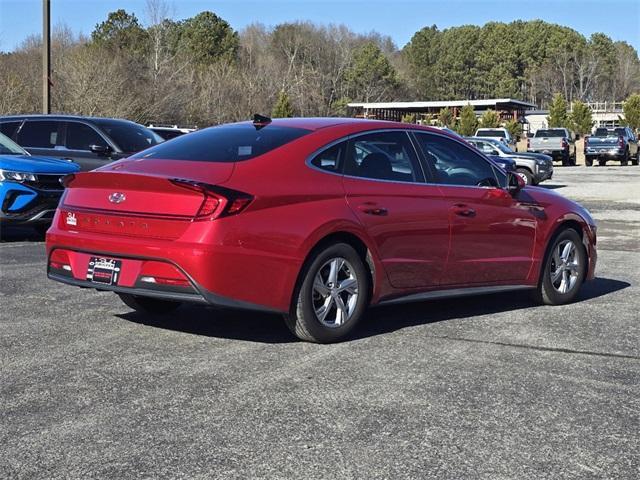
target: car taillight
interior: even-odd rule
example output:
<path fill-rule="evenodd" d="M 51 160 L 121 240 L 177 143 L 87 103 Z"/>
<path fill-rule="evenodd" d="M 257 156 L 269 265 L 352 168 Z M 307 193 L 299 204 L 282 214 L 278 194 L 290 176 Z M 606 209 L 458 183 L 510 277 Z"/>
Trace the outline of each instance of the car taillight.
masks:
<path fill-rule="evenodd" d="M 223 187 L 184 179 L 172 179 L 171 182 L 176 185 L 185 188 L 201 193 L 204 197 L 203 201 L 196 215 L 197 219 L 214 219 L 237 214 L 244 210 L 253 200 L 253 196 L 246 193 Z"/>
<path fill-rule="evenodd" d="M 589 137 L 587 136 L 585 136 L 584 139 L 584 143 L 585 149 L 588 145 Z"/>
<path fill-rule="evenodd" d="M 562 144 L 561 144 L 563 149 L 567 149 L 569 145 L 568 144 L 567 140 L 563 138 L 562 140 Z"/>
<path fill-rule="evenodd" d="M 621 136 L 619 136 L 618 141 L 618 145 L 620 149 L 624 148 L 624 138 Z"/>

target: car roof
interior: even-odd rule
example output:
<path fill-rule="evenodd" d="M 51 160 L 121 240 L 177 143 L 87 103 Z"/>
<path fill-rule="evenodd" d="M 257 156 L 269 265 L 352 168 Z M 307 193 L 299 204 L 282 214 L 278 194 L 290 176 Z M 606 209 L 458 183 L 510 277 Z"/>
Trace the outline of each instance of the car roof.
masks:
<path fill-rule="evenodd" d="M 56 121 L 57 120 L 78 120 L 90 122 L 95 122 L 104 120 L 134 124 L 138 123 L 125 119 L 105 117 L 86 116 L 62 114 L 23 114 L 21 115 L 14 115 L 0 116 L 0 120 L 13 120 L 36 119 L 43 119 Z"/>

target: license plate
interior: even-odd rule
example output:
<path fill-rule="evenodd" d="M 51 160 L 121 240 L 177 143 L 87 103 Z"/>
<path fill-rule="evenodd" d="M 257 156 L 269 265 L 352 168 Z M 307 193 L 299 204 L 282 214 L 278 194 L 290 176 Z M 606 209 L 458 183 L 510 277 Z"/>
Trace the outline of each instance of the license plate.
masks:
<path fill-rule="evenodd" d="M 92 281 L 90 282 L 111 285 L 117 285 L 118 280 L 121 270 L 122 261 L 103 257 L 91 257 L 88 267 L 87 274 L 87 280 Z"/>

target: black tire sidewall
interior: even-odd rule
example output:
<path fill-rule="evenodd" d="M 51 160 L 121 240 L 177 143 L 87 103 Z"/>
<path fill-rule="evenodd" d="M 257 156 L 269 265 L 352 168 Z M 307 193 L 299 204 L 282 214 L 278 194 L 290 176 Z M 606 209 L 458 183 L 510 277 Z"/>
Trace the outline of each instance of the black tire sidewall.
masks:
<path fill-rule="evenodd" d="M 526 178 L 526 185 L 533 185 L 534 183 L 533 179 L 533 175 L 527 170 L 523 168 L 518 168 L 520 169 L 516 169 L 516 173 L 524 175 Z"/>
<path fill-rule="evenodd" d="M 541 280 L 539 284 L 540 293 L 545 303 L 555 305 L 565 304 L 574 300 L 578 293 L 582 284 L 584 281 L 587 269 L 587 254 L 580 235 L 573 228 L 568 228 L 558 233 L 553 239 L 545 255 L 545 262 Z M 558 293 L 553 286 L 550 276 L 551 261 L 553 252 L 560 242 L 565 240 L 572 240 L 576 246 L 579 257 L 581 268 L 577 282 L 573 289 L 565 294 Z"/>
<path fill-rule="evenodd" d="M 318 252 L 308 265 L 302 277 L 296 300 L 291 313 L 296 322 L 302 322 L 304 328 L 314 341 L 321 343 L 329 343 L 341 340 L 347 336 L 355 327 L 363 315 L 368 306 L 370 291 L 370 283 L 369 274 L 363 260 L 353 247 L 344 243 L 339 243 L 330 246 Z M 315 276 L 320 269 L 329 259 L 339 257 L 346 259 L 352 266 L 358 282 L 359 295 L 355 310 L 352 316 L 344 325 L 332 328 L 321 324 L 316 315 L 312 299 L 313 284 Z"/>

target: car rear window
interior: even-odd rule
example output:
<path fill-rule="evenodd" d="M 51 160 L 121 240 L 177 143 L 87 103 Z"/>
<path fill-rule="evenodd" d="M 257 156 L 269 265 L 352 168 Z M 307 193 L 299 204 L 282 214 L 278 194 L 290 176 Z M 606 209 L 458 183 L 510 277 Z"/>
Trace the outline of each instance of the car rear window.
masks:
<path fill-rule="evenodd" d="M 536 137 L 565 137 L 565 131 L 563 130 L 553 129 L 549 130 L 545 129 L 546 130 L 537 130 L 535 136 Z"/>
<path fill-rule="evenodd" d="M 208 128 L 179 137 L 136 154 L 131 158 L 150 158 L 178 160 L 218 162 L 234 162 L 246 160 L 259 156 L 303 136 L 311 131 L 306 129 L 269 125 L 258 129 L 252 124 L 232 124 Z"/>
<path fill-rule="evenodd" d="M 495 137 L 506 138 L 506 135 L 504 131 L 500 130 L 479 129 L 477 132 L 477 136 Z"/>
<path fill-rule="evenodd" d="M 160 143 L 164 141 L 161 137 L 147 128 L 137 124 L 123 121 L 105 120 L 95 120 L 95 122 L 116 144 L 123 152 L 130 153 L 138 152 Z"/>

